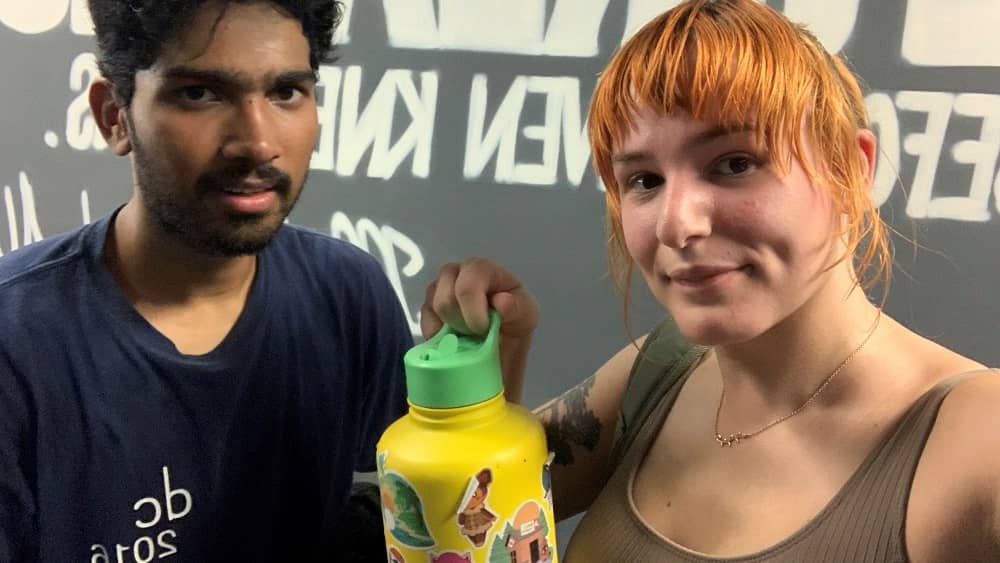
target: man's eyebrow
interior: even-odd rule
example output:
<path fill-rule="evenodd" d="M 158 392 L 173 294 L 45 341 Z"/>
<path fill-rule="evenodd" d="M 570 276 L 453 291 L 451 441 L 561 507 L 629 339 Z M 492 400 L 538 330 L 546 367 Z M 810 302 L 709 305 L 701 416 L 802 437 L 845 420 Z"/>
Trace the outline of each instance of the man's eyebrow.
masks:
<path fill-rule="evenodd" d="M 275 83 L 283 84 L 294 83 L 301 83 L 306 82 L 317 83 L 319 79 L 316 71 L 310 69 L 308 70 L 297 70 L 285 72 L 278 75 L 274 80 Z"/>
<path fill-rule="evenodd" d="M 175 66 L 166 70 L 163 74 L 166 79 L 181 80 L 190 80 L 245 89 L 251 89 L 254 85 L 254 80 L 244 73 L 218 69 L 204 69 L 186 66 Z M 285 71 L 273 77 L 268 76 L 263 80 L 268 84 L 290 84 L 305 82 L 318 83 L 317 73 L 311 69 Z"/>

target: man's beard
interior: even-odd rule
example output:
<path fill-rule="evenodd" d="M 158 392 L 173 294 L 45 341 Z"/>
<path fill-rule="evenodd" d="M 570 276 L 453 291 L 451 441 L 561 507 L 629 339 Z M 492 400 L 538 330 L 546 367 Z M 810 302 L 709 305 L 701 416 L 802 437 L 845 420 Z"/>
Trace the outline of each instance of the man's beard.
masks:
<path fill-rule="evenodd" d="M 292 194 L 290 176 L 271 164 L 255 166 L 248 162 L 237 162 L 226 168 L 208 171 L 198 178 L 192 193 L 177 192 L 176 183 L 169 173 L 164 172 L 161 162 L 147 152 L 132 134 L 131 141 L 139 190 L 144 208 L 162 230 L 196 251 L 211 255 L 230 257 L 259 253 L 269 244 L 296 203 L 299 193 Z M 278 210 L 263 215 L 225 214 L 223 220 L 205 215 L 211 203 L 206 199 L 217 197 L 224 189 L 234 186 L 251 175 L 270 184 L 279 204 Z"/>

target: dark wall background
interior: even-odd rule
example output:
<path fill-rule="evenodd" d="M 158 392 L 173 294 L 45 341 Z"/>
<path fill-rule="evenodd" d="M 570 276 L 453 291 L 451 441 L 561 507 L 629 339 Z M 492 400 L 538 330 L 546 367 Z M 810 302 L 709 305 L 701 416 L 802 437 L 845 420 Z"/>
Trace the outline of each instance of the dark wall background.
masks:
<path fill-rule="evenodd" d="M 423 290 L 441 263 L 475 254 L 493 257 L 519 274 L 540 300 L 543 311 L 526 387 L 526 403 L 534 406 L 586 377 L 627 341 L 621 304 L 605 275 L 602 192 L 589 165 L 583 122 L 596 75 L 613 50 L 644 21 L 678 2 L 641 0 L 353 0 L 341 37 L 341 62 L 322 69 L 321 133 L 307 190 L 290 220 L 355 242 L 380 258 L 411 318 L 415 333 Z M 811 27 L 831 51 L 845 53 L 869 87 L 868 101 L 883 149 L 874 194 L 892 225 L 909 240 L 896 240 L 898 266 L 887 308 L 890 314 L 915 330 L 985 363 L 1000 365 L 997 244 L 1000 233 L 1000 180 L 997 176 L 1000 121 L 1000 3 L 990 0 L 769 0 L 769 4 Z M 128 199 L 130 179 L 127 162 L 106 152 L 86 107 L 86 88 L 96 74 L 91 26 L 83 0 L 0 0 L 0 253 L 96 219 Z M 640 334 L 664 314 L 640 287 L 631 313 L 633 333 Z M 568 538 L 571 524 L 561 527 L 561 544 Z"/>

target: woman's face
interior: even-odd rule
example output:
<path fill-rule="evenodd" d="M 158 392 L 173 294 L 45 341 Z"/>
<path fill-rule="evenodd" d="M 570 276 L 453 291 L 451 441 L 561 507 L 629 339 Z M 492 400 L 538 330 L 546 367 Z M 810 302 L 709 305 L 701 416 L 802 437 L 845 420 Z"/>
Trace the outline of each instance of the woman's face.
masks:
<path fill-rule="evenodd" d="M 745 342 L 770 329 L 815 297 L 826 285 L 832 271 L 824 270 L 841 256 L 844 248 L 835 235 L 836 222 L 832 201 L 823 188 L 811 182 L 799 162 L 793 160 L 783 175 L 765 149 L 755 144 L 752 123 L 744 130 L 727 130 L 707 122 L 698 121 L 681 111 L 667 115 L 645 108 L 637 116 L 635 129 L 628 133 L 612 155 L 615 177 L 622 194 L 621 217 L 627 249 L 657 299 L 671 312 L 685 336 L 704 345 Z"/>

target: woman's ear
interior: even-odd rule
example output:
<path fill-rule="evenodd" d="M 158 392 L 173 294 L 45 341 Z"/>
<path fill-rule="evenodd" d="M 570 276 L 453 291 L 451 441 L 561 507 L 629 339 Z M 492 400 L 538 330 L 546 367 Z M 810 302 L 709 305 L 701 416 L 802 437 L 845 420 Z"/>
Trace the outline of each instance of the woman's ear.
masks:
<path fill-rule="evenodd" d="M 866 167 L 865 174 L 867 184 L 869 188 L 873 185 L 877 155 L 877 138 L 871 130 L 867 129 L 859 129 L 856 135 L 856 142 L 863 162 Z"/>
<path fill-rule="evenodd" d="M 89 92 L 89 101 L 92 114 L 103 137 L 114 153 L 120 156 L 127 155 L 132 149 L 129 135 L 126 109 L 114 91 L 112 83 L 105 79 L 99 79 L 92 83 Z"/>

